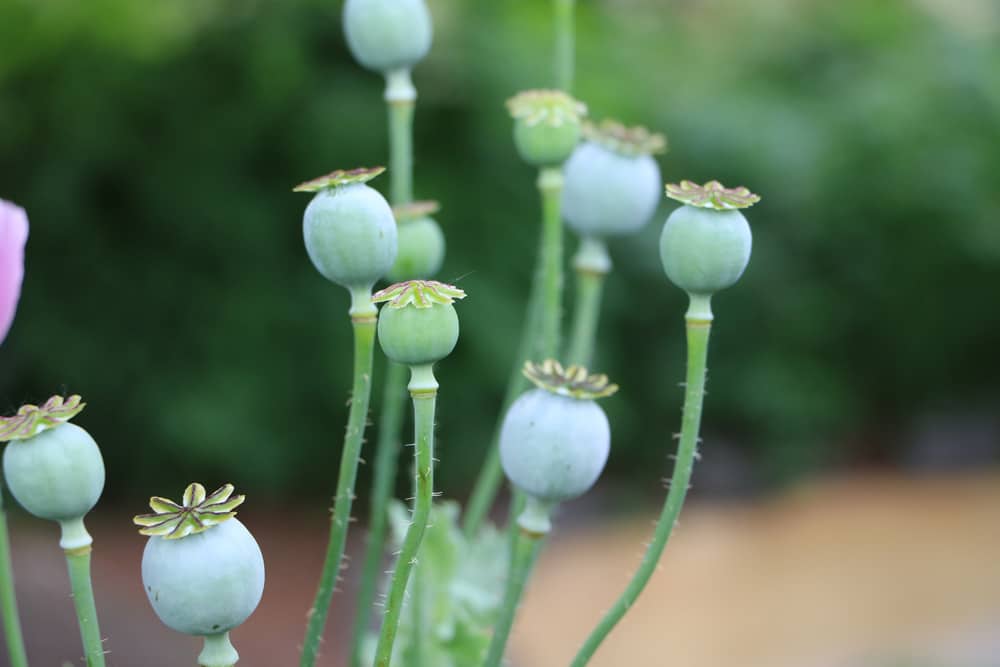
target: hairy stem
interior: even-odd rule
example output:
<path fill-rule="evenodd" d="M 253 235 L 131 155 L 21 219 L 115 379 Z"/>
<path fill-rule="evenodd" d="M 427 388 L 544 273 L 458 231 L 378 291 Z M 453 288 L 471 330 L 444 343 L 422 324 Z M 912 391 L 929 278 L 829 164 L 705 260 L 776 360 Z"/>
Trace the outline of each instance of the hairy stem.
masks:
<path fill-rule="evenodd" d="M 198 658 L 200 667 L 233 667 L 240 657 L 230 641 L 229 632 L 205 636 L 203 648 Z"/>
<path fill-rule="evenodd" d="M 544 535 L 521 529 L 515 539 L 510 571 L 500 614 L 494 629 L 483 667 L 499 667 L 513 626 L 514 619 L 529 578 L 542 548 Z"/>
<path fill-rule="evenodd" d="M 15 590 L 9 536 L 6 513 L 3 506 L 3 489 L 0 485 L 0 613 L 3 617 L 4 633 L 11 667 L 27 667 L 28 663 L 20 622 Z"/>
<path fill-rule="evenodd" d="M 352 307 L 350 311 L 354 333 L 354 372 L 352 396 L 340 465 L 339 474 L 331 521 L 331 530 L 324 563 L 314 603 L 309 613 L 307 628 L 299 667 L 314 667 L 334 588 L 341 569 L 349 525 L 357 470 L 367 417 L 371 389 L 374 340 L 376 331 L 377 311 L 370 300 L 370 288 L 352 290 Z"/>
<path fill-rule="evenodd" d="M 463 517 L 463 531 L 470 540 L 476 535 L 495 500 L 503 477 L 499 454 L 499 435 L 503 418 L 512 402 L 530 385 L 521 372 L 526 360 L 540 360 L 556 356 L 559 343 L 561 314 L 562 264 L 562 236 L 561 205 L 562 175 L 560 169 L 544 169 L 537 182 L 542 195 L 543 219 L 540 231 L 539 247 L 526 316 L 523 324 L 516 356 L 486 458 L 477 478 Z M 512 504 L 512 515 L 516 516 L 520 503 L 516 502 Z"/>
<path fill-rule="evenodd" d="M 575 0 L 554 0 L 555 25 L 554 54 L 556 88 L 570 93 L 572 87 L 574 74 L 574 12 Z"/>
<path fill-rule="evenodd" d="M 356 618 L 351 641 L 350 667 L 362 667 L 364 637 L 368 628 L 377 588 L 378 579 L 383 569 L 382 564 L 387 534 L 388 502 L 393 492 L 401 441 L 400 435 L 403 419 L 407 370 L 406 366 L 389 362 L 385 383 L 382 407 L 378 424 L 379 428 L 374 464 L 374 479 L 370 502 L 370 526 L 359 587 Z"/>
<path fill-rule="evenodd" d="M 74 605 L 80 629 L 87 667 L 104 667 L 105 663 L 103 646 L 94 597 L 91 576 L 91 545 L 64 549 L 67 563 Z"/>
<path fill-rule="evenodd" d="M 656 526 L 652 540 L 649 544 L 638 569 L 621 595 L 588 637 L 572 662 L 570 667 L 583 667 L 589 662 L 600 645 L 637 599 L 655 570 L 674 527 L 688 490 L 694 461 L 696 456 L 704 393 L 708 342 L 712 318 L 708 296 L 691 295 L 691 304 L 687 313 L 686 324 L 688 348 L 686 381 L 681 434 L 667 497 Z"/>
<path fill-rule="evenodd" d="M 400 619 L 409 576 L 417 561 L 417 557 L 430 515 L 433 495 L 434 421 L 437 385 L 429 366 L 413 368 L 409 386 L 414 406 L 415 443 L 415 490 L 411 523 L 405 535 L 402 547 L 397 559 L 388 594 L 386 611 L 376 650 L 375 667 L 389 667 Z"/>

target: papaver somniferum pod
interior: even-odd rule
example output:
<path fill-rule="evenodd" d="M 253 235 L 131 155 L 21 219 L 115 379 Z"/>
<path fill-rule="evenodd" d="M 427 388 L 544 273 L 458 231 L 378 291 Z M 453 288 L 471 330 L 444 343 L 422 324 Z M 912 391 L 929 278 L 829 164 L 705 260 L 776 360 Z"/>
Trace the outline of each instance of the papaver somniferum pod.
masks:
<path fill-rule="evenodd" d="M 0 344 L 5 339 L 13 321 L 20 294 L 23 277 L 24 250 L 28 235 L 28 219 L 24 210 L 10 202 L 0 199 Z"/>

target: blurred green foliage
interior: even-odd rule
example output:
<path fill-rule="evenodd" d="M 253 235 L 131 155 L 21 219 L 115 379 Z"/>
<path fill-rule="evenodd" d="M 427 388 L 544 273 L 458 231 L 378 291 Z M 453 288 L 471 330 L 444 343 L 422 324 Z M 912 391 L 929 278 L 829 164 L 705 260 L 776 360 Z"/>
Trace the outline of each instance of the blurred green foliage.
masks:
<path fill-rule="evenodd" d="M 32 223 L 22 304 L 10 338 L 0 351 L 0 406 L 7 411 L 60 390 L 82 393 L 90 405 L 80 420 L 105 448 L 111 495 L 175 492 L 190 480 L 236 482 L 240 489 L 291 495 L 330 492 L 345 418 L 350 356 L 347 293 L 318 276 L 301 247 L 301 213 L 308 200 L 290 186 L 331 169 L 385 162 L 387 153 L 381 78 L 356 66 L 345 49 L 336 2 L 64 0 L 0 0 L 0 195 L 26 207 Z M 1000 186 L 1000 8 L 989 2 L 883 0 L 879 2 L 580 0 L 576 93 L 598 117 L 612 116 L 666 131 L 673 149 L 661 161 L 665 177 L 747 184 L 764 198 L 748 215 L 755 232 L 754 256 L 742 283 L 717 297 L 705 436 L 742 447 L 763 480 L 780 481 L 815 467 L 871 457 L 891 458 L 896 435 L 914 414 L 944 406 L 996 406 L 1000 325 Z M 432 55 L 417 68 L 416 190 L 419 197 L 440 199 L 449 250 L 442 279 L 459 282 L 471 296 L 459 306 L 463 335 L 455 354 L 441 365 L 440 478 L 447 495 L 464 494 L 487 446 L 522 316 L 539 216 L 533 174 L 515 156 L 503 101 L 517 90 L 550 84 L 550 15 L 547 1 L 429 0 L 437 28 Z M 663 278 L 654 244 L 669 203 L 639 237 L 615 242 L 597 365 L 624 387 L 606 406 L 615 426 L 611 476 L 668 467 L 666 452 L 679 418 L 685 297 Z"/>

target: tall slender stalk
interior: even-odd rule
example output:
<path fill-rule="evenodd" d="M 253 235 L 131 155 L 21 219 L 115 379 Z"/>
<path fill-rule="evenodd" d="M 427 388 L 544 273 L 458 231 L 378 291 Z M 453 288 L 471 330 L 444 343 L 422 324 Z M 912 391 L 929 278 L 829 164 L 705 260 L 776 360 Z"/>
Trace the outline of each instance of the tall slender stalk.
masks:
<path fill-rule="evenodd" d="M 526 318 L 522 330 L 518 351 L 486 459 L 478 476 L 463 519 L 464 534 L 471 538 L 476 535 L 497 495 L 502 477 L 498 445 L 500 425 L 508 407 L 528 385 L 521 372 L 525 361 L 534 358 L 556 358 L 561 335 L 563 230 L 560 208 L 563 180 L 561 168 L 544 168 L 540 172 L 537 184 L 541 195 L 543 216 L 539 249 Z M 513 517 L 518 512 L 522 502 L 513 502 L 512 507 Z"/>
<path fill-rule="evenodd" d="M 554 52 L 555 72 L 555 84 L 557 88 L 566 92 L 570 92 L 573 83 L 574 71 L 574 52 L 575 48 L 574 27 L 574 16 L 575 0 L 554 0 L 555 26 Z"/>
<path fill-rule="evenodd" d="M 328 545 L 321 577 L 313 607 L 310 611 L 300 664 L 300 667 L 314 667 L 333 592 L 340 570 L 345 548 L 358 465 L 367 416 L 371 387 L 374 340 L 376 331 L 377 311 L 371 301 L 370 290 L 354 289 L 352 293 L 352 306 L 350 312 L 354 334 L 354 373 L 352 395 L 340 466 Z"/>
<path fill-rule="evenodd" d="M 87 546 L 65 549 L 64 551 L 67 562 L 72 594 L 87 663 L 87 667 L 104 667 L 105 663 L 103 646 L 94 597 L 91 578 L 91 558 L 92 546 Z"/>
<path fill-rule="evenodd" d="M 605 244 L 602 240 L 590 237 L 582 237 L 579 250 L 574 259 L 574 266 L 576 277 L 576 292 L 572 330 L 567 357 L 567 363 L 590 367 L 596 342 L 604 281 L 611 264 Z"/>
<path fill-rule="evenodd" d="M 410 387 L 414 411 L 415 447 L 415 491 L 411 521 L 405 535 L 392 578 L 388 595 L 386 611 L 376 650 L 375 667 L 389 667 L 404 601 L 409 576 L 416 563 L 419 550 L 430 517 L 433 495 L 434 420 L 437 390 L 437 385 L 430 366 L 413 366 Z"/>
<path fill-rule="evenodd" d="M 687 493 L 697 449 L 704 394 L 708 342 L 712 319 L 710 297 L 692 294 L 686 318 L 686 327 L 688 348 L 685 393 L 681 433 L 673 472 L 666 500 L 657 523 L 652 540 L 649 544 L 638 569 L 623 592 L 585 641 L 570 666 L 584 667 L 591 659 L 600 645 L 637 599 L 653 574 L 674 527 Z"/>
<path fill-rule="evenodd" d="M 494 632 L 482 667 L 498 667 L 501 663 L 513 624 L 514 619 L 529 578 L 542 548 L 544 535 L 520 529 L 514 541 L 510 572 L 499 617 L 494 627 Z"/>
<path fill-rule="evenodd" d="M 20 621 L 15 591 L 8 526 L 6 512 L 3 505 L 3 489 L 0 485 L 0 613 L 3 617 L 4 633 L 11 667 L 27 667 L 28 663 Z"/>
<path fill-rule="evenodd" d="M 406 367 L 390 361 L 386 376 L 379 422 L 373 473 L 374 479 L 370 504 L 369 532 L 360 580 L 354 629 L 351 636 L 350 667 L 362 667 L 363 643 L 369 623 L 382 564 L 387 534 L 387 506 L 393 491 L 401 440 L 407 371 Z M 396 206 L 413 200 L 413 121 L 416 93 L 408 71 L 388 72 L 385 98 L 388 112 L 390 161 L 389 166 L 391 202 Z"/>

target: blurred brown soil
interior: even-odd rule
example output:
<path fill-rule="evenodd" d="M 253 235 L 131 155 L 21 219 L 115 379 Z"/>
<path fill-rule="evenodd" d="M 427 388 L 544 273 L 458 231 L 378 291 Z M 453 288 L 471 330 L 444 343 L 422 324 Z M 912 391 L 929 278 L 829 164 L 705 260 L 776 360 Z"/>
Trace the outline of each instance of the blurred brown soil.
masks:
<path fill-rule="evenodd" d="M 855 477 L 812 483 L 762 503 L 697 503 L 690 505 L 648 590 L 591 663 L 595 667 L 669 666 L 674 667 L 881 667 L 916 664 L 932 667 L 996 667 L 1000 658 L 1000 471 L 977 475 L 908 479 L 892 476 Z M 575 529 L 557 532 L 543 558 L 514 631 L 512 655 L 515 667 L 564 667 L 590 628 L 625 584 L 651 531 L 652 513 L 624 521 L 574 520 Z M 260 610 L 233 635 L 243 667 L 294 667 L 327 535 L 324 514 L 268 513 L 249 505 L 240 515 L 259 539 L 268 567 L 268 581 Z M 145 600 L 138 573 L 143 541 L 129 526 L 133 508 L 105 507 L 89 522 L 96 541 L 94 575 L 110 667 L 177 667 L 194 665 L 198 640 L 177 636 L 159 624 Z M 58 667 L 65 661 L 82 664 L 66 575 L 54 527 L 20 516 L 13 526 L 15 568 L 30 657 L 34 667 Z M 351 568 L 331 614 L 321 667 L 341 667 L 353 614 L 349 604 L 354 590 Z M 357 555 L 363 530 L 357 529 L 349 549 Z"/>

